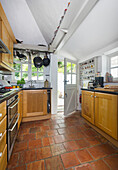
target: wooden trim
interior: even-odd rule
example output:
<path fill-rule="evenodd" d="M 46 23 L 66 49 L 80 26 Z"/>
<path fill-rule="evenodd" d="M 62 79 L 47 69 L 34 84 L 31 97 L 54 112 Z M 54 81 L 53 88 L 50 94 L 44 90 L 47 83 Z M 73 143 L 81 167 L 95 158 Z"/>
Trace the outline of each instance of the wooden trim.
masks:
<path fill-rule="evenodd" d="M 3 21 L 8 31 L 11 38 L 14 43 L 18 43 L 16 41 L 16 39 L 14 35 L 10 25 L 7 18 L 1 3 L 0 1 L 0 20 L 4 20 Z"/>
<path fill-rule="evenodd" d="M 118 147 L 118 141 L 113 138 L 98 128 L 90 123 L 86 120 L 84 119 L 89 126 L 90 126 L 103 136 L 114 145 L 117 147 Z"/>
<path fill-rule="evenodd" d="M 5 70 L 10 71 L 14 72 L 14 69 L 8 65 L 4 62 L 2 61 L 0 64 L 0 66 L 3 68 L 0 68 L 0 70 L 7 71 Z"/>
<path fill-rule="evenodd" d="M 48 115 L 40 116 L 30 117 L 24 118 L 23 117 L 22 122 L 28 122 L 32 121 L 43 120 L 50 119 L 51 118 L 51 114 L 46 114 Z"/>

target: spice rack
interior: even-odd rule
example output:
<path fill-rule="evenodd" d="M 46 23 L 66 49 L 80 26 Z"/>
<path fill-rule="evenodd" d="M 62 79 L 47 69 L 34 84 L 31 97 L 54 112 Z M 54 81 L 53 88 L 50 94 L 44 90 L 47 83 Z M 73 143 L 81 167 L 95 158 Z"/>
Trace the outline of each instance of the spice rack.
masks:
<path fill-rule="evenodd" d="M 86 61 L 82 63 L 80 63 L 80 84 L 83 88 L 83 85 L 85 81 L 88 82 L 95 79 L 95 59 L 93 58 L 91 59 Z"/>

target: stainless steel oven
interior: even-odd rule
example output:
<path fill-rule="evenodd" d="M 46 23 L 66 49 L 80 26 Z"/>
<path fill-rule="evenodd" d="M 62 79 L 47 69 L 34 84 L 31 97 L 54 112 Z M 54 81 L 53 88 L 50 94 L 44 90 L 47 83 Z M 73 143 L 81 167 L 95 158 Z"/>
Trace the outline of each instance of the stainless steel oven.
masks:
<path fill-rule="evenodd" d="M 18 104 L 19 102 L 18 95 L 16 95 L 14 96 L 7 101 L 7 115 L 8 117 L 7 122 L 8 120 L 7 125 L 8 125 L 7 132 L 8 150 L 8 159 L 9 161 L 12 152 L 15 141 L 18 131 L 18 122 L 19 118 L 18 109 Z"/>

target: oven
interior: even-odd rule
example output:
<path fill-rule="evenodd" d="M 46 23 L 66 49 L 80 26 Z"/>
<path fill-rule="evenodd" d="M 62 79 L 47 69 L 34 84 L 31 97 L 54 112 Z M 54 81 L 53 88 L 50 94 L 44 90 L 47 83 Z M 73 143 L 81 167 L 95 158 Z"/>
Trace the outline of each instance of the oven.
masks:
<path fill-rule="evenodd" d="M 7 131 L 8 151 L 8 159 L 9 161 L 14 145 L 17 135 L 18 131 L 18 122 L 19 118 L 18 109 L 18 104 L 19 102 L 18 95 L 14 95 L 13 97 L 8 100 L 7 101 L 7 117 L 8 115 L 7 124 L 8 126 Z"/>

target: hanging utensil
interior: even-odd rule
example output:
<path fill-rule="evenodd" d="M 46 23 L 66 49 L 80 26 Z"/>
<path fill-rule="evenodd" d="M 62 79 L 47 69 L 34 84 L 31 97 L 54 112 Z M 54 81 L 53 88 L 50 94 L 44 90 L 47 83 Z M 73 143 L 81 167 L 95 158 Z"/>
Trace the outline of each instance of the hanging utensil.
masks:
<path fill-rule="evenodd" d="M 38 57 L 36 57 L 33 59 L 34 65 L 37 69 L 38 68 L 42 67 L 43 63 L 43 62 L 42 58 L 37 56 Z"/>
<path fill-rule="evenodd" d="M 45 55 L 43 60 L 43 64 L 46 68 L 50 63 L 50 60 L 47 55 L 47 52 L 46 55 Z"/>

